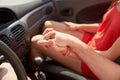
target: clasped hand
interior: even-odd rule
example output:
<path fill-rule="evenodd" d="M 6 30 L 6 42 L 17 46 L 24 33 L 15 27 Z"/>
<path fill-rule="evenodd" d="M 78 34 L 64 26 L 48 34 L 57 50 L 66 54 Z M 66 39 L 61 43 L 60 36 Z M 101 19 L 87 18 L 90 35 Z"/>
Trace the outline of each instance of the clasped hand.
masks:
<path fill-rule="evenodd" d="M 66 47 L 70 46 L 67 44 L 69 44 L 68 40 L 70 36 L 70 35 L 56 31 L 52 28 L 47 28 L 43 33 L 43 39 L 38 41 L 38 44 L 45 48 L 46 50 L 50 50 L 50 49 L 63 53 L 63 54 L 67 52 L 65 51 L 69 48 Z"/>

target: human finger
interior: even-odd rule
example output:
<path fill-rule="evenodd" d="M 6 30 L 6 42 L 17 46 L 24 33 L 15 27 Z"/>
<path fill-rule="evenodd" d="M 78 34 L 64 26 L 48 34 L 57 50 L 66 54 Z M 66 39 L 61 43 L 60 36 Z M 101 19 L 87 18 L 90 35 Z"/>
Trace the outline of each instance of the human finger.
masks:
<path fill-rule="evenodd" d="M 43 39 L 48 40 L 49 39 L 53 39 L 55 35 L 55 31 L 51 31 L 45 34 Z"/>
<path fill-rule="evenodd" d="M 69 22 L 65 21 L 63 22 L 62 22 L 65 26 L 70 27 Z"/>
<path fill-rule="evenodd" d="M 44 35 L 49 32 L 55 30 L 52 28 L 46 28 L 42 34 Z"/>
<path fill-rule="evenodd" d="M 50 47 L 52 44 L 52 43 L 47 40 L 40 40 L 36 43 L 46 49 Z"/>

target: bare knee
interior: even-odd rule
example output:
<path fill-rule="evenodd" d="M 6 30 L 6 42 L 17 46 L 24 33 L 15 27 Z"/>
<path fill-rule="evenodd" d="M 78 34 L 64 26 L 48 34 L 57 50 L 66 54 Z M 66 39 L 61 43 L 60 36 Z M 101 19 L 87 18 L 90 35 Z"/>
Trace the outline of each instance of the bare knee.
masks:
<path fill-rule="evenodd" d="M 39 40 L 42 40 L 43 39 L 43 35 L 36 35 L 32 37 L 31 42 L 31 43 L 35 43 Z"/>
<path fill-rule="evenodd" d="M 36 54 L 40 53 L 39 52 L 39 49 L 40 47 L 37 43 L 38 40 L 42 40 L 43 39 L 43 35 L 36 35 L 32 37 L 31 42 L 31 53 Z"/>
<path fill-rule="evenodd" d="M 64 24 L 60 22 L 54 21 L 47 21 L 44 23 L 44 27 L 43 30 L 45 30 L 47 28 L 53 28 L 53 29 L 61 32 L 65 32 L 64 28 L 68 27 Z"/>
<path fill-rule="evenodd" d="M 45 21 L 44 25 L 44 29 L 49 28 L 53 28 L 51 27 L 55 24 L 52 23 L 56 21 L 52 21 L 48 20 L 49 21 Z"/>

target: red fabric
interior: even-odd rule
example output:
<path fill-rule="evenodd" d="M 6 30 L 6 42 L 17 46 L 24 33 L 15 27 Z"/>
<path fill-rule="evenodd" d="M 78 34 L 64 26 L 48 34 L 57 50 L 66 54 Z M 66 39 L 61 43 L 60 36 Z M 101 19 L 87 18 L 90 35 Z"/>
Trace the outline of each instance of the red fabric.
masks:
<path fill-rule="evenodd" d="M 118 11 L 116 6 L 112 7 L 108 12 L 107 11 L 103 18 L 102 22 L 97 32 L 93 37 L 91 36 L 91 38 L 87 38 L 90 37 L 90 35 L 86 34 L 84 35 L 83 40 L 83 41 L 87 42 L 88 45 L 92 48 L 96 50 L 106 50 L 111 47 L 114 42 L 120 35 L 120 12 Z M 81 68 L 84 75 L 87 76 L 91 77 L 95 80 L 97 80 L 96 76 L 94 75 L 84 62 L 81 64 Z"/>
<path fill-rule="evenodd" d="M 88 43 L 89 46 L 96 50 L 105 50 L 111 47 L 114 42 L 120 35 L 120 12 L 118 11 L 116 6 L 111 9 L 104 15 L 103 20 L 97 32 L 94 36 Z"/>
<path fill-rule="evenodd" d="M 83 42 L 87 43 L 93 38 L 94 34 L 88 33 L 84 33 L 84 36 L 82 40 Z"/>

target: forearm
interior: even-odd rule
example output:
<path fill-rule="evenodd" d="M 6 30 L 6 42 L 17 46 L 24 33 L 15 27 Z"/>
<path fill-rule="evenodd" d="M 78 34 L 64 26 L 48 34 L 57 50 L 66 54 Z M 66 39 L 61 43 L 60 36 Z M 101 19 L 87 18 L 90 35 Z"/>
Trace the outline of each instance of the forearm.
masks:
<path fill-rule="evenodd" d="M 63 22 L 67 27 L 68 25 L 68 30 L 78 30 L 82 31 L 80 30 L 91 33 L 96 33 L 97 30 L 99 26 L 99 23 L 95 23 L 87 24 L 80 24 L 69 22 Z"/>
<path fill-rule="evenodd" d="M 119 80 L 120 76 L 119 78 L 120 71 L 120 67 L 106 58 L 101 56 L 97 54 L 96 53 L 95 51 L 90 48 L 90 47 L 79 41 L 80 42 L 77 41 L 73 43 L 76 45 L 71 47 L 73 47 L 76 54 L 78 56 L 84 61 L 93 72 L 100 80 Z"/>
<path fill-rule="evenodd" d="M 117 65 L 108 59 L 104 57 L 100 56 L 97 54 L 95 53 L 97 52 L 91 51 L 88 52 L 86 49 L 86 52 L 82 53 L 81 51 L 81 54 L 79 50 L 75 50 L 77 51 L 77 55 L 85 62 L 94 74 L 101 80 L 115 80 L 113 79 L 118 80 L 119 80 L 120 76 L 119 78 L 120 70 L 120 66 Z"/>
<path fill-rule="evenodd" d="M 86 32 L 92 33 L 96 33 L 99 26 L 99 24 L 97 23 L 93 23 L 95 24 L 78 24 L 83 27 L 80 28 Z"/>

